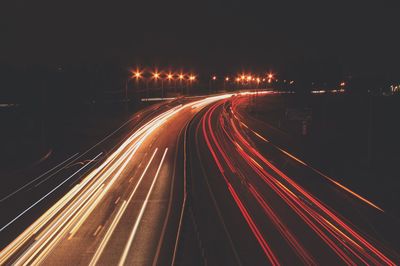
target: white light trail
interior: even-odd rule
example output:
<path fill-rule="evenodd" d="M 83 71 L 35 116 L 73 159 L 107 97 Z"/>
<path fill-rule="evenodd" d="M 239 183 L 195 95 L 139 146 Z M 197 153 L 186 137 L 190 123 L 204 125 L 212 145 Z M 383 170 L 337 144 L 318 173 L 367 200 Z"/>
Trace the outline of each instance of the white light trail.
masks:
<path fill-rule="evenodd" d="M 148 202 L 149 199 L 159 175 L 160 170 L 162 166 L 166 155 L 168 150 L 168 148 L 166 148 L 162 158 L 159 165 L 156 173 L 150 188 L 147 194 L 139 214 L 136 220 L 123 253 L 121 257 L 118 266 L 123 266 L 125 263 L 128 253 L 133 241 L 142 218 L 144 212 L 147 206 Z"/>

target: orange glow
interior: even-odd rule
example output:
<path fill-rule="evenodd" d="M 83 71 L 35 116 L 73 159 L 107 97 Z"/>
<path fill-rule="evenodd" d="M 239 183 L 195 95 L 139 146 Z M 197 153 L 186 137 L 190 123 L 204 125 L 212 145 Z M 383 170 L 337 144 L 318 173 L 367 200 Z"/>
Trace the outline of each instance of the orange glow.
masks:
<path fill-rule="evenodd" d="M 229 77 L 227 77 L 226 76 L 225 81 L 229 81 Z"/>
<path fill-rule="evenodd" d="M 160 73 L 158 73 L 157 71 L 153 73 L 153 78 L 156 79 L 156 80 L 160 78 Z"/>
<path fill-rule="evenodd" d="M 178 76 L 179 80 L 183 80 L 184 79 L 184 75 L 182 73 Z"/>
<path fill-rule="evenodd" d="M 190 81 L 193 81 L 197 78 L 193 75 L 190 75 L 189 78 Z"/>
<path fill-rule="evenodd" d="M 267 77 L 269 78 L 267 79 L 272 79 L 273 78 L 273 74 L 271 73 L 269 73 Z"/>
<path fill-rule="evenodd" d="M 170 72 L 167 76 L 168 81 L 169 80 L 172 80 L 173 78 L 173 76 Z"/>
<path fill-rule="evenodd" d="M 136 69 L 133 73 L 133 77 L 137 79 L 140 79 L 142 76 L 142 72 L 138 69 Z"/>
<path fill-rule="evenodd" d="M 252 78 L 250 74 L 248 77 L 247 75 L 247 81 L 251 81 Z"/>

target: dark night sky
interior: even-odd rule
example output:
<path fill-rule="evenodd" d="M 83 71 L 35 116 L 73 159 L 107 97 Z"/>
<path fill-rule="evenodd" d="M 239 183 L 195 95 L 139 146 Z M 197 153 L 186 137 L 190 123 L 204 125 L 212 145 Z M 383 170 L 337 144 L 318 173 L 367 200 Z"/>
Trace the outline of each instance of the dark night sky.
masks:
<path fill-rule="evenodd" d="M 0 5 L 1 36 L 0 49 L 0 60 L 7 63 L 20 64 L 42 63 L 46 64 L 96 62 L 107 60 L 117 60 L 126 64 L 152 64 L 185 66 L 202 69 L 206 68 L 217 71 L 285 66 L 306 60 L 311 61 L 328 62 L 342 65 L 347 72 L 386 73 L 393 76 L 400 72 L 399 8 L 383 1 L 277 1 L 213 0 L 191 1 L 111 1 L 99 0 L 95 1 L 19 0 L 4 0 Z"/>

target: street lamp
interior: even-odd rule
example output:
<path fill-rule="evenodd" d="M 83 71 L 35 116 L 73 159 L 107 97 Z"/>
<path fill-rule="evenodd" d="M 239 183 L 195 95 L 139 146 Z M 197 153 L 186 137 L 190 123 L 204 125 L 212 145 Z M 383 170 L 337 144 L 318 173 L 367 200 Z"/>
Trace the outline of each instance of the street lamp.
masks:
<path fill-rule="evenodd" d="M 155 70 L 155 72 L 153 72 L 152 77 L 154 79 L 155 83 L 156 86 L 158 79 L 161 79 L 162 82 L 161 75 L 158 71 L 159 70 Z M 161 84 L 162 86 L 162 95 L 163 93 L 163 83 Z M 162 96 L 163 98 L 163 95 Z"/>
<path fill-rule="evenodd" d="M 215 82 L 217 78 L 215 75 L 213 76 L 212 77 L 209 81 L 209 93 L 211 94 L 212 87 L 212 83 L 214 80 Z"/>
<path fill-rule="evenodd" d="M 183 96 L 184 88 L 184 86 L 183 88 L 182 83 L 184 79 L 184 74 L 182 73 L 181 72 L 178 76 L 179 84 L 181 88 L 181 92 Z"/>
<path fill-rule="evenodd" d="M 229 77 L 226 77 L 224 78 L 223 89 L 226 90 L 227 85 L 226 87 L 227 84 L 225 83 L 229 82 Z"/>
<path fill-rule="evenodd" d="M 137 80 L 141 78 L 142 76 L 142 72 L 141 71 L 137 69 L 134 73 L 133 71 L 133 77 Z"/>
<path fill-rule="evenodd" d="M 171 87 L 171 82 L 173 79 L 173 74 L 172 73 L 168 73 L 166 77 L 167 81 L 168 79 L 168 85 L 170 89 Z"/>
<path fill-rule="evenodd" d="M 133 73 L 133 78 L 135 79 L 136 89 L 137 90 L 139 90 L 139 81 L 142 77 L 142 71 L 141 71 L 137 68 Z"/>
<path fill-rule="evenodd" d="M 193 83 L 196 79 L 196 77 L 192 74 L 190 74 L 189 77 L 190 86 L 191 88 Z"/>
<path fill-rule="evenodd" d="M 156 81 L 157 80 L 160 78 L 160 74 L 158 72 L 154 72 L 156 73 L 153 73 L 153 77 Z"/>

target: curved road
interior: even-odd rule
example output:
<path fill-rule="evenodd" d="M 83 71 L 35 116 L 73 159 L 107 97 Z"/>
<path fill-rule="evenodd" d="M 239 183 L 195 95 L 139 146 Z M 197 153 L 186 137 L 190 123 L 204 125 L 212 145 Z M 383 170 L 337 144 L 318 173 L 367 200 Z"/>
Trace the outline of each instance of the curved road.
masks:
<path fill-rule="evenodd" d="M 56 265 L 166 265 L 170 264 L 187 265 L 293 265 L 302 264 L 395 265 L 399 263 L 398 246 L 383 239 L 368 223 L 372 219 L 386 221 L 385 212 L 371 202 L 304 163 L 299 159 L 271 143 L 268 138 L 250 128 L 238 110 L 238 106 L 252 94 L 242 93 L 237 95 L 227 94 L 210 97 L 204 97 L 169 106 L 162 111 L 153 113 L 149 119 L 126 138 L 113 152 L 106 156 L 100 153 L 93 158 L 97 163 L 63 196 L 7 246 L 0 252 L 0 264 L 29 265 L 33 264 Z M 12 221 L 2 227 L 1 231 L 14 226 Z M 16 218 L 20 218 L 31 212 L 28 208 Z M 55 189 L 67 182 L 68 178 L 57 185 Z"/>

